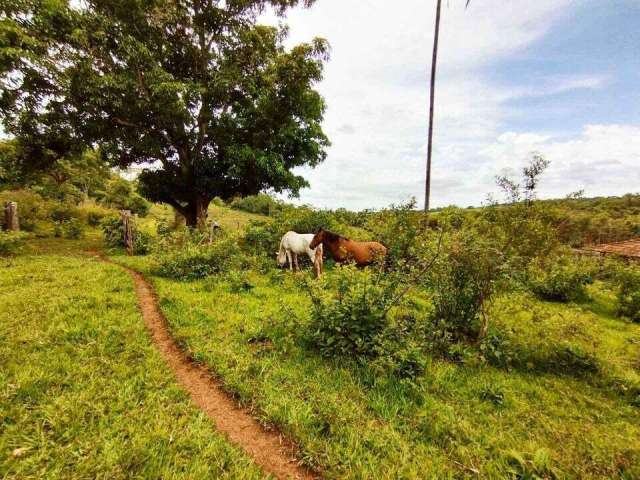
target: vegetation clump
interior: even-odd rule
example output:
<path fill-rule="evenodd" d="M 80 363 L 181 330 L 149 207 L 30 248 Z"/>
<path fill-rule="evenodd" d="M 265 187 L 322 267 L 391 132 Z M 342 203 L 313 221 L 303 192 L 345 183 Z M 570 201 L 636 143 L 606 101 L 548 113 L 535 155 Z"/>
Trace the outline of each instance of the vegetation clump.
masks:
<path fill-rule="evenodd" d="M 562 258 L 547 263 L 546 268 L 539 265 L 532 266 L 528 272 L 528 284 L 532 292 L 540 299 L 550 301 L 565 302 L 584 300 L 588 297 L 586 287 L 594 282 L 594 273 L 592 268 L 583 261 L 573 258 Z"/>
<path fill-rule="evenodd" d="M 0 257 L 6 257 L 17 254 L 25 246 L 25 241 L 29 235 L 25 232 L 6 232 L 0 230 Z"/>
<path fill-rule="evenodd" d="M 387 374 L 391 373 L 403 378 L 414 378 L 423 371 L 424 359 L 424 342 L 420 341 L 417 324 L 411 311 L 402 309 L 403 302 L 395 281 L 385 275 L 379 265 L 376 269 L 358 270 L 353 264 L 337 268 L 330 281 L 316 282 L 308 284 L 312 305 L 309 337 L 313 345 L 325 356 L 357 359 L 356 362 L 368 364 L 373 361 L 375 367 Z"/>
<path fill-rule="evenodd" d="M 165 237 L 154 249 L 155 271 L 159 276 L 181 280 L 193 280 L 209 276 L 228 272 L 240 266 L 240 248 L 236 237 L 229 235 L 219 235 L 210 242 L 199 232 L 186 228 Z"/>
<path fill-rule="evenodd" d="M 617 315 L 628 318 L 634 322 L 640 323 L 640 268 L 636 265 L 631 265 L 620 268 L 617 274 L 617 281 L 618 285 L 617 296 Z"/>
<path fill-rule="evenodd" d="M 111 248 L 126 248 L 124 239 L 125 235 L 124 227 L 120 216 L 114 214 L 106 217 L 101 221 L 100 226 L 103 233 L 103 237 L 106 245 Z M 133 253 L 136 255 L 144 255 L 150 253 L 155 239 L 147 232 L 139 228 L 134 221 L 132 225 L 133 241 Z"/>

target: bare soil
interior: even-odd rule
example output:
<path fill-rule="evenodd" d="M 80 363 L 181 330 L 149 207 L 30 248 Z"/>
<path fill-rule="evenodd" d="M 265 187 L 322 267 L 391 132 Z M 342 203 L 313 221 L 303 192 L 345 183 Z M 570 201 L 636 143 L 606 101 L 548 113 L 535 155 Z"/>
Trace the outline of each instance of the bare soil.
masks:
<path fill-rule="evenodd" d="M 127 271 L 133 280 L 140 310 L 154 342 L 181 385 L 190 395 L 193 401 L 215 424 L 216 429 L 224 433 L 230 442 L 242 448 L 263 470 L 279 479 L 314 479 L 319 478 L 315 473 L 301 465 L 296 458 L 298 450 L 294 444 L 277 432 L 265 429 L 249 412 L 237 405 L 231 396 L 225 392 L 220 381 L 206 368 L 193 362 L 180 348 L 169 332 L 166 320 L 160 310 L 152 287 L 140 273 L 118 264 Z M 100 257 L 103 261 L 116 264 L 95 251 L 90 251 L 95 256 Z"/>

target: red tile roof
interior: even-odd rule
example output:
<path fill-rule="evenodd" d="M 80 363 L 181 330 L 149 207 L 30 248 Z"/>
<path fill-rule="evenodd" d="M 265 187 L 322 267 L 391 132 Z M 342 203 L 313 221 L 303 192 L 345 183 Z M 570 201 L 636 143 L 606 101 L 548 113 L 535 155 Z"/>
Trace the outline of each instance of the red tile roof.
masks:
<path fill-rule="evenodd" d="M 615 254 L 629 257 L 640 258 L 640 237 L 639 239 L 627 240 L 627 241 L 596 245 L 584 247 L 584 250 L 592 252 L 607 254 Z"/>

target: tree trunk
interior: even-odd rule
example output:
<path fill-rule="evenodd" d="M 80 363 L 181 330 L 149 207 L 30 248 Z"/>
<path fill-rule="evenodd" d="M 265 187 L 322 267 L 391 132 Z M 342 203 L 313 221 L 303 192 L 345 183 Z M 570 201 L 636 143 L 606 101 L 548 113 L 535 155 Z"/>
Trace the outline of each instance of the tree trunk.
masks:
<path fill-rule="evenodd" d="M 7 202 L 5 206 L 4 214 L 5 218 L 5 227 L 7 231 L 20 231 L 19 223 L 18 212 L 18 207 L 16 202 Z"/>
<path fill-rule="evenodd" d="M 196 196 L 193 201 L 188 204 L 184 215 L 186 220 L 186 226 L 193 228 L 205 228 L 208 216 L 208 207 L 210 203 L 210 200 L 202 196 Z"/>
<path fill-rule="evenodd" d="M 434 109 L 435 101 L 435 90 L 436 72 L 440 25 L 441 9 L 441 0 L 437 0 L 435 27 L 432 60 L 430 87 L 430 107 L 429 116 L 428 141 L 426 178 L 425 189 L 425 212 L 429 212 L 430 206 L 431 171 L 433 138 Z"/>

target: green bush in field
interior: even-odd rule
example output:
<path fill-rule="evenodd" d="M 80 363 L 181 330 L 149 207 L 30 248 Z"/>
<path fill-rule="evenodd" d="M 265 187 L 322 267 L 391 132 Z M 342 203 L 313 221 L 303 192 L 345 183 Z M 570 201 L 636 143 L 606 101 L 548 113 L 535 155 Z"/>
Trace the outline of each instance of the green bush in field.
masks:
<path fill-rule="evenodd" d="M 231 208 L 244 211 L 251 213 L 260 214 L 269 216 L 274 214 L 282 208 L 282 203 L 277 201 L 269 195 L 262 194 L 254 195 L 242 198 L 238 197 L 233 199 L 230 204 Z"/>
<path fill-rule="evenodd" d="M 373 233 L 373 238 L 382 243 L 387 247 L 386 263 L 398 269 L 407 269 L 420 258 L 422 238 L 425 232 L 422 222 L 424 218 L 423 213 L 414 211 L 417 202 L 413 199 L 405 204 L 394 206 L 371 215 L 365 227 Z"/>
<path fill-rule="evenodd" d="M 473 336 L 483 337 L 487 332 L 488 325 L 487 316 L 487 306 L 496 290 L 510 273 L 506 260 L 498 249 L 493 244 L 477 236 L 473 230 L 464 230 L 445 235 L 442 241 L 441 252 L 428 277 L 428 285 L 431 290 L 434 309 L 430 319 L 443 338 L 449 337 L 453 340 L 458 340 Z"/>
<path fill-rule="evenodd" d="M 28 234 L 24 232 L 5 232 L 0 230 L 0 257 L 4 257 L 13 255 L 17 254 L 21 250 L 25 243 L 25 241 L 28 236 Z"/>
<path fill-rule="evenodd" d="M 561 258 L 551 262 L 546 268 L 536 265 L 529 268 L 528 275 L 528 285 L 531 291 L 542 300 L 562 302 L 579 301 L 587 298 L 586 286 L 593 283 L 595 271 L 592 266 L 583 261 L 573 258 Z"/>
<path fill-rule="evenodd" d="M 197 243 L 190 239 L 165 239 L 156 250 L 155 257 L 157 275 L 182 280 L 191 280 L 227 272 L 240 265 L 240 250 L 237 239 L 232 237 L 219 236 L 211 244 L 207 242 Z"/>
<path fill-rule="evenodd" d="M 640 268 L 636 265 L 631 265 L 620 268 L 617 274 L 618 289 L 617 296 L 617 314 L 622 317 L 626 317 L 635 322 L 640 322 Z"/>
<path fill-rule="evenodd" d="M 124 243 L 124 229 L 120 215 L 110 215 L 103 218 L 100 224 L 103 233 L 103 237 L 106 245 L 111 248 L 123 248 L 127 246 Z M 134 241 L 133 252 L 136 255 L 144 255 L 150 253 L 154 244 L 154 237 L 150 234 L 137 228 L 134 223 L 133 232 Z"/>
<path fill-rule="evenodd" d="M 380 335 L 388 326 L 387 310 L 392 300 L 395 290 L 385 283 L 383 277 L 368 270 L 357 270 L 352 266 L 339 267 L 331 286 L 325 282 L 315 283 L 310 286 L 310 292 L 313 305 L 312 314 L 312 339 L 323 354 L 334 355 L 374 356 L 379 345 Z"/>
<path fill-rule="evenodd" d="M 338 267 L 331 281 L 310 282 L 307 286 L 312 302 L 309 340 L 324 356 L 353 358 L 373 368 L 405 378 L 414 378 L 422 372 L 424 367 L 423 343 L 417 334 L 415 317 L 408 312 L 394 314 L 390 311 L 399 302 L 397 284 L 379 268 L 360 270 L 352 265 Z"/>
<path fill-rule="evenodd" d="M 79 239 L 83 237 L 84 233 L 84 228 L 82 224 L 78 218 L 72 218 L 62 223 L 62 228 L 64 237 L 70 239 Z"/>
<path fill-rule="evenodd" d="M 80 215 L 86 220 L 87 225 L 94 227 L 98 227 L 104 218 L 113 213 L 113 211 L 106 208 L 102 206 L 95 204 L 88 204 L 80 207 L 79 208 Z"/>

